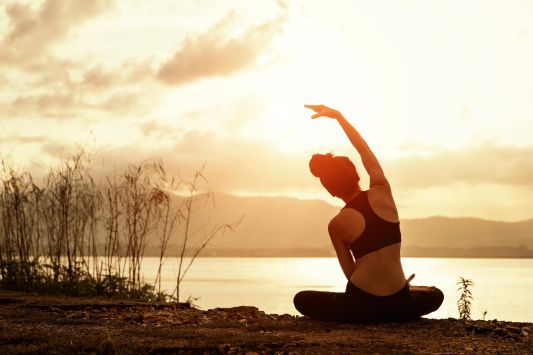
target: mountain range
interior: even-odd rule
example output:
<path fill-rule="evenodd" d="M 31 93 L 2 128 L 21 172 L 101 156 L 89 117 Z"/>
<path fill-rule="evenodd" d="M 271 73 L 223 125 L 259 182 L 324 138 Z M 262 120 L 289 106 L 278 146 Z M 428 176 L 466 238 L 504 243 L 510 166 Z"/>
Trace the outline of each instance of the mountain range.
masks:
<path fill-rule="evenodd" d="M 338 212 L 339 208 L 320 200 L 303 200 L 285 197 L 243 197 L 220 193 L 216 193 L 214 208 L 197 208 L 192 224 L 195 229 L 208 222 L 212 224 L 229 223 L 243 219 L 233 233 L 227 233 L 216 237 L 210 242 L 203 255 L 275 256 L 325 256 L 334 255 L 327 231 L 328 221 Z M 427 218 L 411 219 L 401 219 L 402 243 L 403 256 L 410 256 L 518 257 L 533 257 L 533 219 L 517 222 L 492 221 L 475 218 L 456 218 L 436 216 Z M 173 239 L 169 244 L 175 244 L 179 240 Z"/>

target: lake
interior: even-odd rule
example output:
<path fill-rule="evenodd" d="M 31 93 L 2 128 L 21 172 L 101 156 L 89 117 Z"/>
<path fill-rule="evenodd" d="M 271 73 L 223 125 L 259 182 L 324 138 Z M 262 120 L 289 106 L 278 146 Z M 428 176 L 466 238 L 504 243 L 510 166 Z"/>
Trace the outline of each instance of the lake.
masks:
<path fill-rule="evenodd" d="M 180 300 L 184 300 L 191 296 L 200 298 L 194 303 L 202 309 L 239 306 L 244 305 L 255 306 L 268 313 L 288 314 L 298 314 L 293 305 L 292 300 L 294 294 L 301 290 L 309 289 L 340 292 L 344 291 L 346 282 L 336 258 L 241 258 L 203 257 L 195 260 L 181 286 Z M 487 311 L 485 319 L 495 319 L 511 321 L 533 321 L 533 308 L 531 300 L 533 293 L 533 259 L 473 259 L 451 258 L 401 258 L 406 276 L 415 272 L 416 276 L 411 285 L 435 285 L 445 293 L 445 299 L 440 309 L 427 316 L 433 318 L 458 317 L 457 303 L 460 293 L 456 284 L 460 276 L 470 279 L 475 283 L 471 290 L 473 297 L 471 314 L 473 319 L 483 319 L 483 313 Z M 167 258 L 163 267 L 162 288 L 169 292 L 174 290 L 176 281 L 178 258 Z M 146 257 L 143 262 L 143 273 L 147 282 L 153 282 L 157 271 L 157 258 Z"/>

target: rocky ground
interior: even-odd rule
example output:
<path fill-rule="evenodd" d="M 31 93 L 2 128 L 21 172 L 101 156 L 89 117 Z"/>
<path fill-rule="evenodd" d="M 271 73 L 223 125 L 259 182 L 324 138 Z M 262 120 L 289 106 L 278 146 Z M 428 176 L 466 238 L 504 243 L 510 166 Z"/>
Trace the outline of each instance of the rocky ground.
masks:
<path fill-rule="evenodd" d="M 460 354 L 464 353 L 497 354 L 533 354 L 533 324 L 498 321 L 483 321 L 465 322 L 454 319 L 421 319 L 414 321 L 373 325 L 326 323 L 289 315 L 266 314 L 252 307 L 221 308 L 204 311 L 180 305 L 139 303 L 127 301 L 100 300 L 63 297 L 37 296 L 0 290 L 0 354 L 45 353 L 207 353 L 281 354 L 320 353 L 407 354 Z"/>

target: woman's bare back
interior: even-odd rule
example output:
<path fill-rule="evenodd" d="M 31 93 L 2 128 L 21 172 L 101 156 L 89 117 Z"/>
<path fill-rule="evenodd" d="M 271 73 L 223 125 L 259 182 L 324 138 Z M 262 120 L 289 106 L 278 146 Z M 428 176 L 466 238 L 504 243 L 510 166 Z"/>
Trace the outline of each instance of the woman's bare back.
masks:
<path fill-rule="evenodd" d="M 405 284 L 405 277 L 401 263 L 400 256 L 400 243 L 396 243 L 372 252 L 363 256 L 356 260 L 354 270 L 349 280 L 362 289 L 372 294 L 382 296 L 390 295 L 401 289 Z M 399 223 L 398 213 L 390 189 L 379 186 L 368 189 L 368 198 L 370 206 L 374 213 L 383 220 L 394 223 Z M 346 212 L 352 216 L 350 218 L 353 222 L 354 237 L 346 240 L 347 244 L 351 244 L 361 235 L 364 230 L 364 218 L 360 212 L 352 209 Z"/>

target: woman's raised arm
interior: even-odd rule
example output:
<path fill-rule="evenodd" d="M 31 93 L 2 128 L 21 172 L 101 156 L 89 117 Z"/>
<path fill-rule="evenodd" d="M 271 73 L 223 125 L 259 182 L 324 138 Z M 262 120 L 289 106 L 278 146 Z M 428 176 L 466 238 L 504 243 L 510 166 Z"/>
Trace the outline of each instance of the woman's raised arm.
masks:
<path fill-rule="evenodd" d="M 338 122 L 350 141 L 356 149 L 361 157 L 362 162 L 370 178 L 370 186 L 381 185 L 390 188 L 388 181 L 385 176 L 382 168 L 379 162 L 365 141 L 359 133 L 343 116 L 340 112 L 324 105 L 305 105 L 305 107 L 311 109 L 316 112 L 312 117 L 314 119 L 320 117 L 329 117 L 334 119 Z"/>

